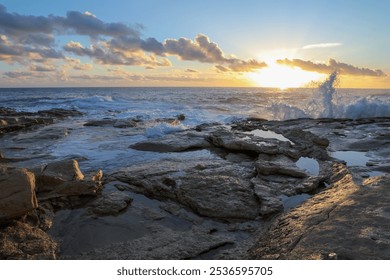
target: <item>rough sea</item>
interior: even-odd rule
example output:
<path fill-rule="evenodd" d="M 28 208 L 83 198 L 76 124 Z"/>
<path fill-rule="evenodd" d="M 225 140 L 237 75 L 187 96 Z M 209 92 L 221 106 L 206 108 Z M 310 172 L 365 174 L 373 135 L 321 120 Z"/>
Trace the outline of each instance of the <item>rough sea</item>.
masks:
<path fill-rule="evenodd" d="M 327 81 L 318 88 L 305 89 L 301 88 L 284 90 L 261 88 L 20 88 L 0 89 L 0 106 L 11 108 L 21 111 L 36 111 L 54 108 L 75 109 L 83 112 L 84 116 L 65 120 L 50 126 L 27 132 L 14 137 L 0 137 L 0 150 L 9 157 L 27 157 L 32 159 L 19 163 L 22 167 L 68 157 L 79 157 L 87 159 L 81 166 L 87 170 L 102 168 L 106 171 L 112 171 L 121 167 L 156 159 L 156 157 L 175 157 L 175 154 L 159 154 L 134 150 L 129 148 L 130 145 L 148 138 L 158 137 L 168 133 L 184 130 L 200 124 L 214 122 L 229 123 L 237 119 L 251 117 L 281 120 L 299 118 L 316 118 L 320 117 L 339 118 L 390 117 L 390 89 L 333 89 L 333 81 Z M 143 130 L 134 130 L 127 128 L 101 127 L 89 127 L 83 126 L 87 121 L 105 119 L 137 119 L 150 122 L 150 126 Z M 180 114 L 185 114 L 185 119 L 175 126 L 164 122 L 152 121 L 161 118 L 174 118 Z M 51 141 L 44 137 L 45 134 L 60 134 L 59 139 Z M 194 152 L 188 152 L 188 159 L 192 157 Z"/>

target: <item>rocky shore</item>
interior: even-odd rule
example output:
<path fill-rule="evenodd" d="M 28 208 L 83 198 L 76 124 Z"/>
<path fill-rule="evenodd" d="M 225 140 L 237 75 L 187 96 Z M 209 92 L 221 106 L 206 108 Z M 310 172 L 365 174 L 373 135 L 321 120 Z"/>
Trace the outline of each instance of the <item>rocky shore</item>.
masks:
<path fill-rule="evenodd" d="M 88 158 L 81 157 L 69 150 L 69 156 L 59 157 L 41 154 L 42 149 L 50 147 L 73 132 L 66 124 L 69 120 L 83 116 L 79 111 L 58 109 L 29 113 L 0 108 L 0 137 L 7 143 L 22 139 L 27 148 L 36 149 L 36 159 L 6 156 L 14 145 L 0 147 L 0 259 L 333 259 L 390 259 L 390 209 L 387 204 L 390 193 L 390 118 L 352 120 L 348 119 L 302 119 L 286 121 L 270 121 L 259 119 L 248 119 L 234 122 L 228 125 L 216 123 L 205 124 L 189 129 L 178 129 L 185 117 L 153 120 L 129 119 L 77 120 L 82 123 L 81 132 L 88 133 L 90 129 L 98 129 L 103 133 L 118 130 L 126 136 L 145 134 L 151 122 L 169 125 L 170 132 L 127 144 L 122 142 L 121 150 L 132 149 L 148 155 L 148 161 L 134 163 L 128 158 L 129 163 L 109 171 L 96 169 L 83 172 L 83 166 L 89 162 Z M 363 156 L 363 163 L 353 161 Z"/>

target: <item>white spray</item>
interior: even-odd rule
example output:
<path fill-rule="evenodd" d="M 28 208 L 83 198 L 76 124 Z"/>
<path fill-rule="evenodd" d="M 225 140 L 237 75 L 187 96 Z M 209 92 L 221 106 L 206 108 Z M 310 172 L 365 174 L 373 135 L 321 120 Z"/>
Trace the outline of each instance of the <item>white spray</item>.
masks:
<path fill-rule="evenodd" d="M 281 120 L 303 118 L 349 118 L 354 119 L 380 117 L 390 117 L 390 100 L 385 97 L 389 95 L 377 96 L 366 96 L 360 97 L 354 96 L 352 89 L 351 94 L 346 89 L 343 94 L 335 90 L 339 80 L 337 72 L 333 72 L 326 80 L 319 84 L 317 88 L 313 93 L 313 98 L 305 104 L 299 108 L 293 105 L 280 103 L 274 103 L 271 108 L 274 118 Z"/>
<path fill-rule="evenodd" d="M 337 73 L 335 70 L 319 87 L 319 93 L 321 94 L 322 100 L 322 106 L 323 110 L 321 114 L 320 113 L 320 117 L 331 118 L 335 117 L 333 107 L 334 107 L 333 98 L 336 91 L 335 88 L 336 83 L 337 85 Z"/>

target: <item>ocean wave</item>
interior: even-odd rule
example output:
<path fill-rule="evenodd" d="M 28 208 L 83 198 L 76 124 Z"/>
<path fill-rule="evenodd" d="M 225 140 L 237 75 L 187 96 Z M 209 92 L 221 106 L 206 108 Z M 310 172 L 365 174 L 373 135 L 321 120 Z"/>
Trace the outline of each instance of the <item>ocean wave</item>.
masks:
<path fill-rule="evenodd" d="M 175 125 L 163 122 L 161 122 L 146 129 L 146 133 L 145 134 L 147 138 L 154 138 L 161 137 L 167 134 L 177 132 L 183 131 L 188 128 L 185 125 L 181 124 L 177 124 Z"/>
<path fill-rule="evenodd" d="M 390 102 L 388 95 L 380 96 L 381 95 L 365 97 L 348 96 L 343 96 L 336 91 L 335 85 L 338 81 L 338 77 L 336 72 L 334 72 L 322 83 L 314 93 L 311 99 L 307 101 L 300 107 L 279 102 L 271 105 L 271 110 L 274 118 L 280 120 L 304 118 L 346 118 L 353 119 L 377 117 L 390 117 Z"/>

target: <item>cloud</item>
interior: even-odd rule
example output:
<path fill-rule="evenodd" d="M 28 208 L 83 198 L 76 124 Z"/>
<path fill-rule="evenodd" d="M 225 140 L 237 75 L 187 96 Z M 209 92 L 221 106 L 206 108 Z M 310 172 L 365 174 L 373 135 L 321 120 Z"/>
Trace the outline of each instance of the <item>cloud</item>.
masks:
<path fill-rule="evenodd" d="M 64 50 L 70 53 L 72 53 L 78 56 L 87 56 L 92 58 L 99 63 L 103 64 L 112 65 L 119 65 L 158 66 L 172 66 L 169 60 L 165 58 L 158 59 L 156 55 L 152 54 L 146 55 L 143 51 L 139 50 L 134 50 L 130 51 L 113 49 L 109 44 L 104 44 L 98 45 L 96 44 L 92 45 L 88 48 L 84 47 L 81 43 L 77 42 L 71 41 L 64 46 Z"/>
<path fill-rule="evenodd" d="M 230 64 L 228 64 L 228 68 L 232 71 L 239 72 L 249 72 L 262 68 L 267 67 L 267 64 L 264 62 L 258 62 L 258 61 L 254 59 L 244 60 L 236 59 L 232 59 Z"/>
<path fill-rule="evenodd" d="M 217 71 L 224 72 L 228 72 L 229 70 L 230 69 L 221 65 L 215 65 L 215 69 L 216 67 Z"/>
<path fill-rule="evenodd" d="M 97 37 L 102 35 L 109 36 L 124 36 L 122 35 L 130 36 L 139 37 L 140 33 L 136 30 L 127 26 L 122 23 L 105 23 L 89 12 L 81 13 L 77 11 L 68 11 L 66 17 L 52 17 L 54 27 L 59 31 L 68 32 L 81 35 L 87 35 L 93 37 Z"/>
<path fill-rule="evenodd" d="M 225 71 L 246 72 L 265 67 L 268 66 L 263 62 L 259 62 L 254 59 L 244 60 L 232 57 L 227 57 L 219 46 L 215 43 L 210 41 L 210 40 L 206 35 L 198 34 L 194 41 L 186 38 L 174 39 L 168 39 L 164 41 L 163 46 L 167 55 L 177 55 L 181 60 L 196 61 L 208 63 L 224 64 L 223 68 Z"/>
<path fill-rule="evenodd" d="M 8 13 L 6 7 L 0 4 L 0 31 L 6 34 L 12 35 L 16 35 L 36 33 L 44 33 L 48 34 L 53 32 L 53 19 L 49 17 L 37 16 L 28 16 L 20 15 L 16 13 Z"/>
<path fill-rule="evenodd" d="M 103 21 L 90 12 L 68 11 L 65 17 L 52 15 L 46 16 L 21 15 L 17 13 L 11 13 L 0 3 L 0 35 L 6 39 L 0 39 L 0 60 L 10 63 L 30 64 L 30 60 L 41 61 L 65 58 L 63 51 L 82 57 L 89 57 L 100 64 L 113 65 L 130 65 L 150 67 L 172 66 L 167 56 L 177 56 L 182 60 L 223 65 L 227 71 L 238 72 L 252 71 L 266 66 L 266 64 L 253 59 L 245 60 L 226 55 L 219 46 L 205 35 L 199 34 L 192 40 L 186 38 L 170 39 L 161 42 L 154 38 L 141 38 L 140 27 L 134 28 L 119 22 L 109 23 Z M 92 44 L 86 47 L 77 42 L 71 41 L 61 48 L 56 48 L 55 41 L 55 35 L 68 35 L 75 34 L 89 37 Z"/>
<path fill-rule="evenodd" d="M 336 61 L 335 59 L 329 59 L 328 64 L 320 63 L 315 63 L 311 61 L 307 61 L 299 59 L 291 59 L 293 60 L 287 59 L 281 60 L 277 60 L 277 64 L 286 65 L 292 67 L 298 67 L 303 70 L 329 74 L 334 71 L 338 72 L 345 75 L 363 76 L 367 76 L 382 77 L 387 75 L 381 70 L 377 69 L 374 70 L 366 68 L 361 68 L 348 64 Z"/>
<path fill-rule="evenodd" d="M 76 64 L 78 65 L 74 65 L 73 68 L 75 70 L 87 71 L 92 69 L 93 68 L 92 64 Z"/>
<path fill-rule="evenodd" d="M 341 43 L 319 43 L 317 44 L 313 44 L 307 45 L 302 47 L 303 50 L 307 49 L 322 48 L 327 48 L 340 46 L 343 44 Z"/>
<path fill-rule="evenodd" d="M 189 69 L 189 68 L 185 70 L 185 72 L 192 73 L 198 73 L 198 71 L 193 69 Z"/>
<path fill-rule="evenodd" d="M 31 71 L 44 72 L 50 72 L 55 71 L 55 68 L 53 66 L 49 65 L 34 65 L 30 66 L 30 68 Z"/>
<path fill-rule="evenodd" d="M 71 79 L 78 80 L 86 80 L 99 81 L 97 80 L 106 81 L 116 81 L 124 79 L 122 77 L 105 75 L 89 75 L 85 74 L 83 75 L 76 75 L 70 76 Z"/>
<path fill-rule="evenodd" d="M 45 77 L 45 76 L 41 74 L 37 74 L 36 72 L 28 71 L 30 72 L 22 71 L 11 71 L 3 73 L 3 76 L 12 79 L 22 79 L 24 80 L 32 77 L 37 78 L 41 78 Z"/>

